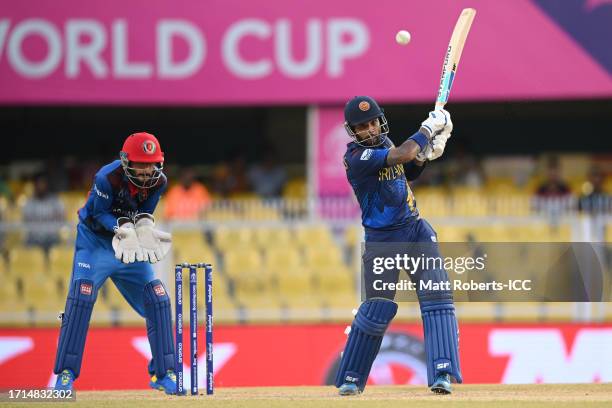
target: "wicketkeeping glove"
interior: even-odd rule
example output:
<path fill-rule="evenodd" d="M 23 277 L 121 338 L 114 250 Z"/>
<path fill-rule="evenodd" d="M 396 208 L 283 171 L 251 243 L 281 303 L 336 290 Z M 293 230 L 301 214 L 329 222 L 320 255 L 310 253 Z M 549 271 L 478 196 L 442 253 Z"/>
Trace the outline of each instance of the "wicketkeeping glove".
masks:
<path fill-rule="evenodd" d="M 144 256 L 144 260 L 152 263 L 156 263 L 165 257 L 171 246 L 171 234 L 157 229 L 155 227 L 154 217 L 149 214 L 143 213 L 136 216 L 135 230 Z"/>
<path fill-rule="evenodd" d="M 126 264 L 133 263 L 137 261 L 143 261 L 144 259 L 143 251 L 142 251 L 134 224 L 126 218 L 118 218 L 117 227 L 115 227 L 115 234 L 112 241 L 112 246 L 115 252 L 115 257 L 119 260 Z"/>

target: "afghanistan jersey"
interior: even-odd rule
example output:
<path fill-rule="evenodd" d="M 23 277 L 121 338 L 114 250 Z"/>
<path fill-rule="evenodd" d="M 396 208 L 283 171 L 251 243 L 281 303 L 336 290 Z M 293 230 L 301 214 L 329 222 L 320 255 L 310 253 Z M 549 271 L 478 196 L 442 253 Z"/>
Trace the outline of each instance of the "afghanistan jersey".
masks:
<path fill-rule="evenodd" d="M 121 165 L 120 160 L 116 160 L 100 169 L 94 179 L 94 183 L 90 192 L 85 206 L 78 211 L 79 221 L 85 224 L 94 232 L 112 235 L 118 217 L 127 217 L 132 218 L 139 213 L 146 213 L 153 214 L 162 193 L 166 188 L 167 180 L 163 173 L 156 185 L 147 189 L 141 189 L 132 184 L 127 178 Z"/>

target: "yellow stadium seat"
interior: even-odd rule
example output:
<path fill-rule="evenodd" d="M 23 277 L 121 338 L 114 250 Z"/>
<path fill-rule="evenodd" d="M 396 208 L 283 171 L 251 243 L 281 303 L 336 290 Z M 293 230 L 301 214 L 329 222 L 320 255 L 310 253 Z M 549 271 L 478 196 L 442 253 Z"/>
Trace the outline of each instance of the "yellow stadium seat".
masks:
<path fill-rule="evenodd" d="M 11 250 L 9 254 L 9 272 L 14 276 L 27 276 L 44 274 L 47 270 L 47 264 L 44 252 L 40 249 L 35 247 L 18 247 Z"/>
<path fill-rule="evenodd" d="M 284 312 L 280 301 L 274 292 L 261 292 L 257 293 L 245 293 L 240 295 L 237 300 L 248 320 L 251 320 L 263 322 L 280 322 L 284 317 Z"/>
<path fill-rule="evenodd" d="M 23 279 L 23 297 L 27 305 L 35 310 L 43 312 L 52 310 L 54 315 L 57 315 L 57 310 L 62 308 L 64 299 L 61 299 L 58 290 L 57 286 L 55 281 L 44 276 L 39 276 L 35 278 Z"/>
<path fill-rule="evenodd" d="M 295 235 L 298 243 L 304 247 L 315 246 L 325 246 L 334 244 L 334 240 L 330 230 L 326 225 L 309 225 L 307 226 L 301 226 L 296 228 Z"/>
<path fill-rule="evenodd" d="M 488 206 L 488 202 L 484 194 L 478 190 L 462 189 L 460 190 L 455 190 L 453 194 L 453 212 L 455 216 L 487 216 L 489 211 Z"/>
<path fill-rule="evenodd" d="M 8 271 L 8 266 L 4 258 L 4 256 L 1 250 L 0 251 L 0 277 L 4 277 L 8 275 L 9 269 Z"/>
<path fill-rule="evenodd" d="M 260 273 L 246 272 L 239 275 L 235 275 L 231 277 L 235 290 L 235 295 L 238 300 L 243 296 L 256 296 L 265 292 L 272 292 L 274 284 L 270 276 Z"/>
<path fill-rule="evenodd" d="M 328 246 L 309 246 L 305 248 L 305 265 L 310 268 L 317 269 L 330 269 L 336 267 L 340 267 L 344 266 L 342 255 L 338 246 L 332 243 Z"/>
<path fill-rule="evenodd" d="M 215 254 L 211 248 L 197 243 L 188 244 L 180 246 L 173 244 L 174 252 L 174 258 L 177 262 L 200 263 L 200 262 L 211 263 L 215 267 L 217 263 Z"/>
<path fill-rule="evenodd" d="M 265 272 L 279 275 L 302 266 L 302 260 L 299 251 L 292 247 L 280 246 L 278 247 L 271 247 L 266 250 L 265 255 L 264 269 L 267 271 Z"/>
<path fill-rule="evenodd" d="M 521 193 L 503 194 L 499 193 L 491 195 L 488 198 L 490 205 L 491 215 L 506 216 L 526 216 L 530 214 L 531 210 L 531 195 L 522 192 Z"/>
<path fill-rule="evenodd" d="M 442 225 L 434 227 L 436 231 L 438 238 L 437 238 L 439 242 L 467 242 L 469 231 L 464 227 L 457 226 L 451 225 Z"/>
<path fill-rule="evenodd" d="M 129 305 L 121 293 L 109 277 L 99 290 L 97 297 L 97 303 L 104 303 L 108 306 L 112 308 L 122 309 L 130 306 Z"/>
<path fill-rule="evenodd" d="M 204 232 L 198 229 L 194 229 L 192 230 L 178 230 L 172 231 L 172 240 L 174 246 L 183 246 L 196 245 L 205 246 L 207 245 L 204 238 Z"/>
<path fill-rule="evenodd" d="M 315 292 L 313 277 L 314 277 L 307 268 L 296 268 L 283 273 L 279 274 L 277 278 L 278 284 L 278 289 L 282 298 L 285 299 L 302 295 L 307 295 Z"/>
<path fill-rule="evenodd" d="M 244 219 L 248 220 L 261 221 L 275 221 L 279 219 L 280 215 L 278 209 L 271 204 L 263 203 L 259 201 L 254 201 L 245 207 L 244 211 L 242 215 Z"/>
<path fill-rule="evenodd" d="M 56 246 L 51 249 L 49 255 L 49 267 L 50 275 L 67 279 L 71 276 L 73 266 L 74 248 L 66 246 Z"/>
<path fill-rule="evenodd" d="M 0 286 L 0 311 L 5 312 L 9 312 L 13 311 L 14 306 L 19 303 L 23 300 L 18 294 L 16 285 L 14 280 L 3 276 L 3 282 Z"/>
<path fill-rule="evenodd" d="M 605 241 L 608 243 L 612 243 L 612 223 L 608 223 L 605 228 Z"/>
<path fill-rule="evenodd" d="M 60 193 L 59 197 L 63 204 L 65 209 L 66 220 L 74 223 L 78 222 L 78 210 L 83 207 L 87 200 L 88 193 L 83 191 L 71 191 L 69 192 Z"/>
<path fill-rule="evenodd" d="M 361 225 L 352 225 L 347 227 L 344 234 L 345 243 L 348 247 L 353 248 L 364 241 L 364 233 L 363 229 Z"/>
<path fill-rule="evenodd" d="M 227 207 L 221 208 L 216 208 L 212 207 L 214 208 L 209 208 L 204 210 L 202 215 L 202 219 L 208 221 L 215 221 L 219 222 L 226 221 L 234 221 L 240 219 L 239 213 L 238 213 L 232 208 Z"/>
<path fill-rule="evenodd" d="M 223 251 L 235 248 L 252 246 L 254 239 L 253 234 L 253 230 L 249 228 L 244 228 L 240 227 L 236 228 L 230 228 L 221 226 L 216 229 L 214 236 L 214 243 L 217 248 Z"/>
<path fill-rule="evenodd" d="M 280 227 L 276 228 L 257 228 L 252 231 L 253 235 L 253 241 L 257 246 L 261 248 L 276 247 L 285 247 L 293 242 L 290 230 L 286 227 Z"/>
<path fill-rule="evenodd" d="M 323 295 L 330 296 L 332 297 L 342 293 L 352 293 L 356 288 L 352 277 L 346 268 L 333 268 L 316 271 L 316 278 L 318 285 L 318 291 Z"/>
<path fill-rule="evenodd" d="M 244 273 L 251 273 L 263 269 L 263 263 L 261 255 L 257 249 L 250 247 L 244 247 L 244 248 L 228 250 L 224 254 L 225 271 L 228 275 L 232 276 Z"/>
<path fill-rule="evenodd" d="M 283 197 L 287 199 L 305 199 L 307 196 L 307 184 L 305 178 L 296 178 L 288 181 L 285 186 L 283 190 Z"/>

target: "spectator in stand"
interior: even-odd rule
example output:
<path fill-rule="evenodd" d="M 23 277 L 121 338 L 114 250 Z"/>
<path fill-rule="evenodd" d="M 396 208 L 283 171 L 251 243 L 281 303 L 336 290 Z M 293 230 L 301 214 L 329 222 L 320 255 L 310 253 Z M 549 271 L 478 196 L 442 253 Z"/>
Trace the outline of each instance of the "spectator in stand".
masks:
<path fill-rule="evenodd" d="M 602 214 L 611 212 L 612 208 L 612 197 L 604 191 L 604 180 L 605 178 L 603 172 L 597 168 L 592 168 L 589 174 L 589 179 L 583 186 L 583 194 L 579 197 L 578 207 L 580 211 L 592 214 Z"/>
<path fill-rule="evenodd" d="M 170 188 L 165 198 L 165 208 L 164 210 L 165 218 L 169 220 L 197 220 L 205 208 L 211 201 L 210 195 L 206 187 L 196 179 L 195 171 L 191 168 L 183 170 L 179 183 Z"/>
<path fill-rule="evenodd" d="M 27 232 L 26 241 L 26 245 L 31 246 L 38 246 L 47 252 L 54 245 L 60 242 L 60 233 L 61 223 L 65 221 L 65 210 L 62 202 L 57 195 L 51 193 L 49 190 L 48 180 L 43 174 L 39 174 L 34 179 L 34 193 L 26 202 L 22 211 L 22 219 L 26 226 Z"/>
<path fill-rule="evenodd" d="M 570 190 L 567 183 L 562 180 L 560 166 L 557 158 L 554 157 L 549 159 L 547 166 L 547 178 L 538 188 L 535 195 L 539 198 L 565 198 L 570 196 Z"/>
<path fill-rule="evenodd" d="M 241 151 L 237 151 L 231 156 L 233 157 L 230 162 L 221 162 L 217 164 L 213 170 L 212 177 L 212 190 L 217 194 L 223 197 L 227 197 L 238 194 L 244 193 L 248 191 L 248 184 L 245 176 L 246 172 L 246 161 L 244 153 Z"/>
<path fill-rule="evenodd" d="M 248 179 L 254 191 L 260 196 L 266 198 L 272 198 L 279 197 L 287 180 L 287 175 L 285 169 L 277 164 L 278 157 L 272 149 L 267 149 L 263 160 L 261 163 L 253 165 L 248 172 Z"/>
<path fill-rule="evenodd" d="M 565 212 L 572 209 L 571 191 L 568 185 L 561 177 L 561 171 L 557 157 L 552 157 L 548 160 L 547 169 L 547 176 L 543 183 L 536 189 L 536 198 L 534 202 L 536 210 L 546 213 L 551 219 L 551 224 L 556 225 L 559 221 L 559 216 Z"/>

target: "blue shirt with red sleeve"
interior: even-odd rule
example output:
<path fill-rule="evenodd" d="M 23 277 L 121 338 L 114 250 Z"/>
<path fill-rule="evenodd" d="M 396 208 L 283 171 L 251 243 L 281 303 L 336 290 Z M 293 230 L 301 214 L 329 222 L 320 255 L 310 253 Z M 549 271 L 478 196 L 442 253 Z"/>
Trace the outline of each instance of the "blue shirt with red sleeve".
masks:
<path fill-rule="evenodd" d="M 389 230 L 400 228 L 417 219 L 419 215 L 414 196 L 408 184 L 403 163 L 389 166 L 386 161 L 389 150 L 394 145 L 387 137 L 384 144 L 376 147 L 362 146 L 352 142 L 347 145 L 347 150 L 344 156 L 344 162 L 348 180 L 352 187 L 360 206 L 362 213 L 362 224 L 366 229 Z M 415 166 L 413 163 L 406 166 Z"/>
<path fill-rule="evenodd" d="M 96 233 L 112 236 L 119 217 L 127 217 L 132 218 L 139 213 L 146 213 L 153 214 L 161 196 L 167 186 L 167 178 L 162 174 L 156 185 L 147 189 L 141 189 L 132 184 L 125 175 L 119 159 L 102 167 L 94 177 L 94 182 L 86 203 L 78 212 L 79 220 Z"/>

